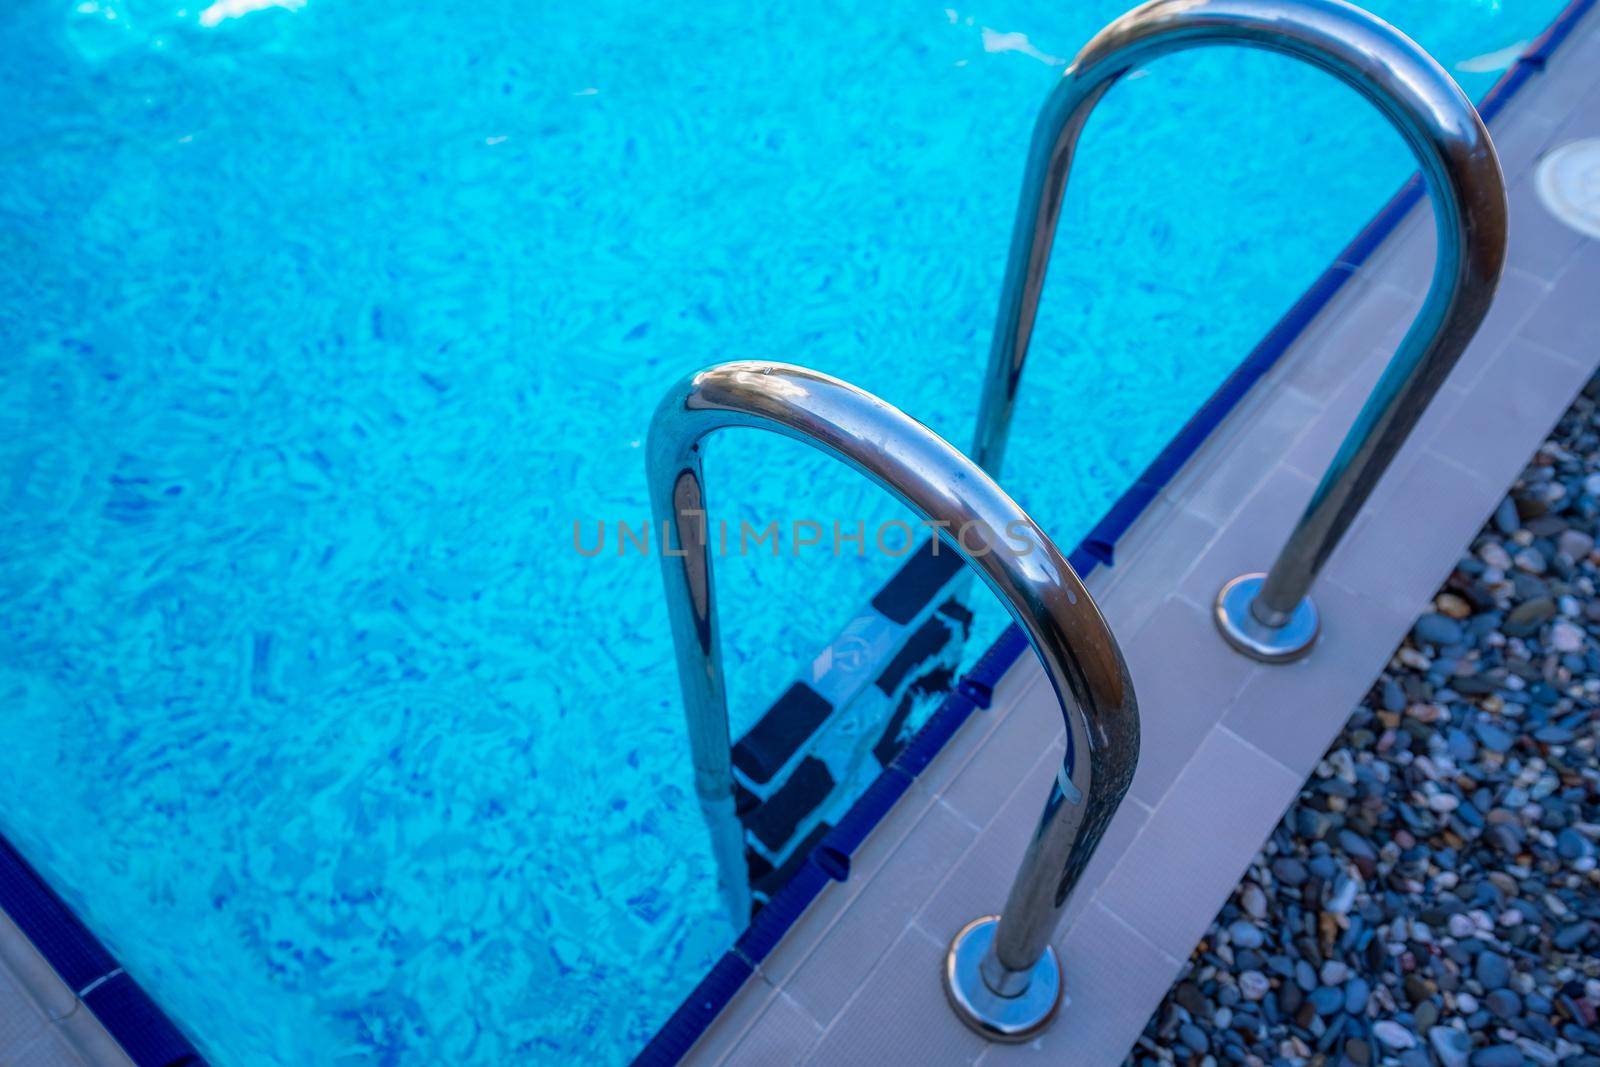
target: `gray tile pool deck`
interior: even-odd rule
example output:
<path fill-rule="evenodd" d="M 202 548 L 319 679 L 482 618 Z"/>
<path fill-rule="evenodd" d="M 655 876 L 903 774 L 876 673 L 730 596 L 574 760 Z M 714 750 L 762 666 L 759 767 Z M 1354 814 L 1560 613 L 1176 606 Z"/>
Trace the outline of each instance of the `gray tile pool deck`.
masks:
<path fill-rule="evenodd" d="M 1506 276 L 1490 318 L 1313 589 L 1325 622 L 1322 641 L 1310 658 L 1290 666 L 1259 666 L 1226 650 L 1208 617 L 1213 596 L 1224 580 L 1268 566 L 1422 298 L 1434 254 L 1427 205 L 1412 213 L 1191 461 L 1118 546 L 1116 567 L 1095 573 L 1088 583 L 1124 646 L 1143 715 L 1143 747 L 1137 779 L 1082 881 L 1056 940 L 1071 1002 L 1053 1028 L 1027 1046 L 990 1045 L 963 1027 L 945 1004 L 938 973 L 946 943 L 971 918 L 998 911 L 1063 749 L 1061 716 L 1033 658 L 1025 656 L 1000 682 L 992 708 L 973 717 L 874 832 L 853 861 L 851 879 L 826 888 L 689 1054 L 694 1064 L 1119 1064 L 1238 877 L 1483 520 L 1600 361 L 1600 245 L 1547 216 L 1533 189 L 1533 166 L 1543 151 L 1579 137 L 1600 136 L 1600 13 L 1586 15 L 1558 54 L 1491 124 L 1509 183 L 1512 237 Z"/>
<path fill-rule="evenodd" d="M 79 998 L 65 985 L 11 920 L 0 912 L 0 1067 L 126 1067 L 131 1063 Z"/>

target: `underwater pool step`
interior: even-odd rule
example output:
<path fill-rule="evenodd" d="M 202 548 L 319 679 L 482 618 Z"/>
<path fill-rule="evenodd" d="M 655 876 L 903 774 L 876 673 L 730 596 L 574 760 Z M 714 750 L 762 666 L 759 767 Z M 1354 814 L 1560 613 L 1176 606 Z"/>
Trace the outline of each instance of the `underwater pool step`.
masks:
<path fill-rule="evenodd" d="M 832 825 L 880 772 L 894 761 L 919 723 L 918 707 L 927 711 L 949 688 L 974 616 L 952 593 L 960 587 L 961 559 L 946 548 L 937 552 L 925 541 L 880 590 L 805 667 L 803 672 L 733 746 L 736 811 L 746 831 L 746 862 L 757 912 L 821 838 L 814 827 Z"/>
<path fill-rule="evenodd" d="M 753 844 L 769 858 L 785 849 L 807 817 L 821 805 L 837 784 L 825 762 L 814 756 L 807 756 L 779 789 L 756 807 L 744 821 Z"/>
<path fill-rule="evenodd" d="M 806 683 L 797 681 L 762 715 L 753 728 L 736 743 L 733 749 L 734 768 L 744 777 L 746 789 L 768 786 L 778 774 L 794 760 L 801 748 L 828 718 L 834 707 Z"/>
<path fill-rule="evenodd" d="M 791 858 L 802 859 L 814 843 L 811 826 L 836 822 L 867 787 L 903 750 L 923 716 L 950 687 L 969 627 L 970 613 L 952 600 L 920 624 L 874 682 L 842 707 L 834 708 L 796 748 L 794 761 L 758 795 L 742 780 L 735 781 L 739 816 L 747 831 L 747 857 L 753 889 L 759 880 L 765 887 L 756 891 L 756 904 L 764 904 L 774 880 L 764 870 L 772 866 L 792 871 Z"/>

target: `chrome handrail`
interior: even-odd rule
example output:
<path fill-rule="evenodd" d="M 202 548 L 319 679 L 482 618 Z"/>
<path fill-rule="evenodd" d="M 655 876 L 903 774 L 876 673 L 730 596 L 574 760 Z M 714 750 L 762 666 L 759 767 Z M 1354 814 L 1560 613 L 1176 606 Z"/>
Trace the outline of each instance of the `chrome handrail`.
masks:
<path fill-rule="evenodd" d="M 1131 781 L 1138 750 L 1138 718 L 1132 685 L 1116 640 L 1068 562 L 1026 514 L 977 466 L 930 430 L 880 399 L 830 376 L 791 365 L 753 361 L 721 364 L 686 377 L 669 392 L 654 413 L 646 446 L 653 519 L 663 533 L 660 554 L 695 770 L 695 788 L 710 823 L 725 897 L 739 925 L 749 916 L 741 836 L 734 808 L 727 708 L 713 583 L 710 526 L 703 483 L 702 440 L 728 426 L 767 430 L 810 445 L 859 471 L 920 515 L 994 590 L 1029 639 L 1057 696 L 1066 725 L 1066 754 L 1001 915 L 969 924 L 952 946 L 946 972 L 946 991 L 969 1025 L 1002 1039 L 1023 1039 L 1053 1018 L 1062 988 L 1059 966 L 1048 944 L 1070 893 Z"/>
<path fill-rule="evenodd" d="M 1466 95 L 1425 51 L 1389 24 L 1342 0 L 1151 0 L 1112 22 L 1084 46 L 1047 101 L 1034 129 L 983 393 L 973 454 L 985 471 L 998 474 L 1067 182 L 1080 133 L 1095 105 L 1123 74 L 1166 53 L 1207 45 L 1241 45 L 1294 56 L 1333 74 L 1376 106 L 1401 133 L 1420 165 L 1434 207 L 1438 248 L 1433 277 L 1424 304 L 1324 476 L 1269 574 L 1245 574 L 1223 587 L 1215 617 L 1230 645 L 1265 662 L 1284 662 L 1306 654 L 1318 634 L 1317 611 L 1306 594 L 1318 573 L 1473 335 L 1489 307 L 1505 257 L 1507 208 L 1503 177 L 1486 128 Z"/>

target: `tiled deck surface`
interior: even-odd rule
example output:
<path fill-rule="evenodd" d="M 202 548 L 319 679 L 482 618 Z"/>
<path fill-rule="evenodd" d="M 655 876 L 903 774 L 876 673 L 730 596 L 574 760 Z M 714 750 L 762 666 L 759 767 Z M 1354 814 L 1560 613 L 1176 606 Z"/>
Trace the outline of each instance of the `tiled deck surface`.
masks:
<path fill-rule="evenodd" d="M 0 1067 L 130 1067 L 130 1062 L 81 1001 L 59 978 L 12 922 L 0 912 Z"/>
<path fill-rule="evenodd" d="M 1550 219 L 1533 191 L 1532 165 L 1546 148 L 1600 133 L 1600 14 L 1587 15 L 1546 71 L 1526 86 L 1492 125 L 1510 186 L 1512 236 L 1508 269 L 1489 320 L 1314 588 L 1324 622 L 1324 638 L 1309 659 L 1289 666 L 1261 667 L 1226 650 L 1208 618 L 1212 598 L 1225 579 L 1268 566 L 1421 299 L 1432 263 L 1432 224 L 1426 208 L 1414 212 L 1134 528 L 1118 550 L 1118 566 L 1089 581 L 1125 649 L 1141 704 L 1144 739 L 1139 774 L 1084 878 L 1057 939 L 1072 1002 L 1052 1029 L 1030 1046 L 989 1045 L 960 1025 L 945 1003 L 938 976 L 945 945 L 965 921 L 998 910 L 1062 753 L 1061 719 L 1035 662 L 1027 656 L 1003 679 L 992 708 L 972 719 L 858 852 L 850 881 L 827 888 L 690 1054 L 696 1064 L 1118 1064 L 1255 851 L 1476 529 L 1600 360 L 1600 245 Z"/>

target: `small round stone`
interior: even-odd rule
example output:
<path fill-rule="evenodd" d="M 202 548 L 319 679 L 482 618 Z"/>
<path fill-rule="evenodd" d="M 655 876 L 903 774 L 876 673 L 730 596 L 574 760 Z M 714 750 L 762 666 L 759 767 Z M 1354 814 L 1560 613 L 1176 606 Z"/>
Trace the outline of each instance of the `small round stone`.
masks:
<path fill-rule="evenodd" d="M 1543 574 L 1548 568 L 1547 562 L 1541 553 L 1530 547 L 1515 554 L 1513 560 L 1517 568 L 1528 573 L 1536 575 Z"/>
<path fill-rule="evenodd" d="M 1343 1009 L 1344 999 L 1342 991 L 1330 986 L 1320 986 L 1311 992 L 1307 998 L 1318 1015 L 1325 1017 L 1330 1016 Z"/>
<path fill-rule="evenodd" d="M 1251 923 L 1242 920 L 1235 922 L 1229 926 L 1229 937 L 1235 948 L 1251 949 L 1260 948 L 1266 939 L 1260 928 Z"/>
<path fill-rule="evenodd" d="M 1366 979 L 1356 975 L 1344 986 L 1344 1011 L 1354 1015 L 1364 1012 L 1372 990 Z"/>
<path fill-rule="evenodd" d="M 1444 1067 L 1467 1067 L 1472 1049 L 1471 1039 L 1466 1033 L 1450 1027 L 1435 1026 L 1428 1030 L 1429 1045 Z"/>
<path fill-rule="evenodd" d="M 1582 651 L 1585 643 L 1585 634 L 1582 628 L 1568 621 L 1562 620 L 1554 623 L 1550 629 L 1549 641 L 1552 648 L 1559 653 L 1570 653 Z"/>
<path fill-rule="evenodd" d="M 1280 883 L 1290 886 L 1299 886 L 1307 880 L 1308 876 L 1305 866 L 1298 860 L 1288 857 L 1284 857 L 1274 861 L 1271 868 L 1274 877 Z"/>
<path fill-rule="evenodd" d="M 1516 1045 L 1498 1044 L 1479 1049 L 1470 1056 L 1470 1067 L 1522 1067 L 1523 1054 Z"/>
<path fill-rule="evenodd" d="M 1504 957 L 1492 951 L 1484 951 L 1478 956 L 1473 969 L 1474 976 L 1486 991 L 1494 990 L 1506 986 L 1510 979 L 1510 965 Z"/>
<path fill-rule="evenodd" d="M 1466 632 L 1458 620 L 1442 613 L 1431 613 L 1421 617 L 1413 627 L 1413 638 L 1420 644 L 1439 646 L 1447 646 L 1460 644 Z"/>
<path fill-rule="evenodd" d="M 1372 1028 L 1373 1036 L 1388 1048 L 1396 1050 L 1405 1050 L 1413 1048 L 1417 1043 L 1416 1036 L 1401 1023 L 1388 1019 L 1375 1022 Z"/>
<path fill-rule="evenodd" d="M 1484 1000 L 1485 1007 L 1496 1016 L 1509 1021 L 1519 1017 L 1522 1009 L 1522 999 L 1517 993 L 1508 988 L 1501 988 L 1488 993 Z"/>

